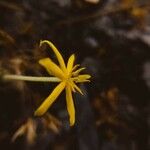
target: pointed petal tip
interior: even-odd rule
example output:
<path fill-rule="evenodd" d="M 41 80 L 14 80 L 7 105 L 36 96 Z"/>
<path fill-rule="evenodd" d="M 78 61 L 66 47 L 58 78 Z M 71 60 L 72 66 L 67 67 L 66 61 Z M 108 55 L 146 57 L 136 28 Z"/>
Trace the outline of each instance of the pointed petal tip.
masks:
<path fill-rule="evenodd" d="M 42 116 L 44 113 L 37 109 L 34 113 L 34 116 Z"/>
<path fill-rule="evenodd" d="M 85 94 L 81 91 L 80 94 L 83 95 Z"/>
<path fill-rule="evenodd" d="M 48 42 L 52 43 L 50 41 L 46 40 L 40 40 L 40 47 L 43 43 Z"/>
<path fill-rule="evenodd" d="M 69 75 L 72 71 L 75 59 L 75 54 L 73 54 L 69 57 L 67 65 L 67 71 Z"/>
<path fill-rule="evenodd" d="M 72 70 L 72 72 L 76 70 L 80 65 L 81 64 L 78 64 L 74 66 Z"/>
<path fill-rule="evenodd" d="M 71 58 L 75 59 L 75 54 L 73 54 L 69 57 L 73 57 Z"/>
<path fill-rule="evenodd" d="M 91 75 L 87 74 L 86 77 L 88 79 L 92 78 L 91 77 Z"/>
<path fill-rule="evenodd" d="M 42 63 L 42 60 L 41 58 L 38 62 L 41 66 Z"/>
<path fill-rule="evenodd" d="M 69 58 L 68 62 L 71 63 L 74 63 L 75 58 L 75 54 L 72 54 Z M 69 61 L 70 61 L 71 62 L 69 62 Z M 72 64 L 72 65 L 73 65 L 74 64 Z"/>
<path fill-rule="evenodd" d="M 47 64 L 45 63 L 51 59 L 49 58 L 43 58 L 39 60 L 38 59 L 38 63 L 41 65 Z"/>
<path fill-rule="evenodd" d="M 66 89 L 66 97 L 67 107 L 69 118 L 70 127 L 71 126 L 73 126 L 75 122 L 75 109 L 73 100 L 72 93 L 70 86 L 67 86 Z"/>
<path fill-rule="evenodd" d="M 75 124 L 75 120 L 70 120 L 70 126 L 74 126 Z"/>
<path fill-rule="evenodd" d="M 40 46 L 41 48 L 43 41 L 44 40 L 40 40 L 39 48 Z"/>
<path fill-rule="evenodd" d="M 50 41 L 46 40 L 40 40 L 40 45 L 39 43 L 40 48 L 44 43 L 52 43 Z"/>
<path fill-rule="evenodd" d="M 91 78 L 91 75 L 87 74 L 83 75 L 85 74 L 79 76 L 81 77 L 81 78 L 85 80 L 87 80 Z"/>
<path fill-rule="evenodd" d="M 73 115 L 74 114 L 70 115 L 69 120 L 69 122 L 70 126 L 74 126 L 75 122 L 75 114 Z"/>

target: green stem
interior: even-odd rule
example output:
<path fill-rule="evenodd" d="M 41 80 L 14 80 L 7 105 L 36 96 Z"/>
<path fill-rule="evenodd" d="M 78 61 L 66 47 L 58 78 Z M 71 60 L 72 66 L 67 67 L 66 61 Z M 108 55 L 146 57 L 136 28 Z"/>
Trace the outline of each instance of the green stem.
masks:
<path fill-rule="evenodd" d="M 59 78 L 55 77 L 41 77 L 29 76 L 17 75 L 13 75 L 9 74 L 11 75 L 4 75 L 3 78 L 5 80 L 21 80 L 26 81 L 41 82 L 60 82 L 61 80 Z"/>

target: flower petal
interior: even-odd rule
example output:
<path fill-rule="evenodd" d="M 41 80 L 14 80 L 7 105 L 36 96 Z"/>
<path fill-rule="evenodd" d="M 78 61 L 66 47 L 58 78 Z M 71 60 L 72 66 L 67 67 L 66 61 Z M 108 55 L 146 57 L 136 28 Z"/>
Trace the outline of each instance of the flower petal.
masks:
<path fill-rule="evenodd" d="M 90 80 L 82 80 L 78 81 L 74 81 L 77 83 L 79 83 L 90 82 Z"/>
<path fill-rule="evenodd" d="M 62 82 L 58 85 L 57 86 L 52 92 L 45 100 L 35 112 L 34 115 L 36 116 L 40 116 L 44 114 L 52 104 L 57 98 L 63 90 L 65 88 L 66 84 L 65 82 Z"/>
<path fill-rule="evenodd" d="M 68 75 L 72 70 L 75 58 L 75 55 L 73 53 L 69 58 L 67 65 L 67 69 Z"/>
<path fill-rule="evenodd" d="M 76 92 L 74 87 L 74 83 L 71 79 L 69 82 L 70 83 L 68 83 L 71 88 L 72 91 L 75 92 Z"/>
<path fill-rule="evenodd" d="M 77 70 L 72 73 L 73 76 L 77 76 L 81 71 L 85 70 L 85 67 L 83 67 Z"/>
<path fill-rule="evenodd" d="M 70 86 L 66 86 L 66 95 L 67 109 L 69 114 L 70 120 L 70 126 L 73 126 L 75 122 L 75 113 L 74 102 L 73 101 L 71 87 Z"/>
<path fill-rule="evenodd" d="M 72 68 L 72 72 L 76 70 L 80 65 L 78 64 L 76 65 Z"/>
<path fill-rule="evenodd" d="M 74 87 L 80 94 L 84 95 L 80 88 L 74 83 L 73 85 Z"/>
<path fill-rule="evenodd" d="M 39 62 L 39 64 L 43 66 L 48 72 L 48 73 L 61 79 L 65 79 L 63 78 L 65 77 L 63 72 L 62 71 L 52 60 L 48 58 L 43 58 L 45 59 L 40 59 Z"/>
<path fill-rule="evenodd" d="M 88 74 L 82 74 L 84 75 L 80 75 L 77 77 L 81 80 L 86 80 L 92 77 Z"/>
<path fill-rule="evenodd" d="M 57 58 L 61 68 L 65 73 L 66 71 L 66 66 L 64 60 L 62 56 L 58 50 L 54 45 L 53 43 L 47 40 L 44 40 L 40 42 L 40 46 L 45 43 L 49 45 L 51 47 Z"/>
<path fill-rule="evenodd" d="M 88 82 L 90 80 L 87 80 L 91 78 L 92 77 L 88 74 L 82 74 L 84 75 L 79 75 L 76 77 L 71 78 L 75 81 L 74 82 L 78 83 L 79 82 Z"/>

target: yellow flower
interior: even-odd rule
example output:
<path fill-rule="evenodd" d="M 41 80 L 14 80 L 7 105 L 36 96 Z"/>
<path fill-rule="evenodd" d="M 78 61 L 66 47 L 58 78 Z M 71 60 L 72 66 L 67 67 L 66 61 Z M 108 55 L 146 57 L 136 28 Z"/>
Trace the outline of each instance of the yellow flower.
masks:
<path fill-rule="evenodd" d="M 66 66 L 62 56 L 58 50 L 50 41 L 46 40 L 40 42 L 40 46 L 45 43 L 49 45 L 51 47 L 57 58 L 59 63 L 59 65 L 55 64 L 50 58 L 46 58 L 39 60 L 39 64 L 43 66 L 51 76 L 52 74 L 53 76 L 58 78 L 58 80 L 59 84 L 56 87 L 52 92 L 45 100 L 35 112 L 36 117 L 37 116 L 40 116 L 44 114 L 52 104 L 57 98 L 64 89 L 65 89 L 66 93 L 66 97 L 67 109 L 69 114 L 70 120 L 70 124 L 71 126 L 74 125 L 75 121 L 75 111 L 73 99 L 72 94 L 72 92 L 76 92 L 77 91 L 82 94 L 83 94 L 81 90 L 76 84 L 77 83 L 86 82 L 90 81 L 88 80 L 91 76 L 87 74 L 79 75 L 80 72 L 86 68 L 82 68 L 76 69 L 80 66 L 78 65 L 74 65 L 75 57 L 75 56 L 73 53 L 68 60 L 68 62 Z"/>

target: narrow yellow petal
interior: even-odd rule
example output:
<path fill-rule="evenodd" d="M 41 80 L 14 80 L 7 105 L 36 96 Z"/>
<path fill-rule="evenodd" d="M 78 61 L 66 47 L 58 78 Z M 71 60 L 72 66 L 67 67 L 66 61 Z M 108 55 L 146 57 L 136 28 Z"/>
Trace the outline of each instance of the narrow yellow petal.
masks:
<path fill-rule="evenodd" d="M 84 74 L 82 75 L 78 75 L 77 77 L 73 77 L 72 80 L 77 83 L 80 82 L 89 82 L 88 78 L 89 79 L 92 77 L 88 74 Z"/>
<path fill-rule="evenodd" d="M 79 75 L 76 77 L 71 78 L 76 82 L 84 82 L 86 80 L 90 79 L 92 77 L 88 74 L 82 74 L 84 75 Z"/>
<path fill-rule="evenodd" d="M 74 66 L 72 70 L 72 72 L 76 70 L 80 65 L 78 64 Z"/>
<path fill-rule="evenodd" d="M 88 74 L 82 74 L 84 75 L 80 75 L 77 77 L 81 80 L 86 80 L 92 77 Z"/>
<path fill-rule="evenodd" d="M 65 77 L 63 72 L 62 71 L 52 60 L 48 58 L 43 58 L 45 59 L 40 59 L 39 62 L 39 64 L 43 66 L 48 72 L 48 73 L 61 79 L 65 79 L 63 78 Z"/>
<path fill-rule="evenodd" d="M 67 69 L 68 75 L 72 70 L 75 58 L 75 55 L 73 53 L 69 58 L 67 65 Z"/>
<path fill-rule="evenodd" d="M 65 82 L 62 82 L 58 85 L 57 86 L 52 92 L 45 100 L 35 112 L 34 115 L 36 116 L 40 116 L 44 114 L 52 104 L 57 98 L 63 90 L 65 88 L 66 84 Z"/>
<path fill-rule="evenodd" d="M 90 80 L 82 80 L 78 81 L 75 81 L 75 83 L 79 83 L 90 82 Z"/>
<path fill-rule="evenodd" d="M 61 68 L 65 73 L 66 71 L 66 66 L 64 60 L 62 56 L 58 50 L 54 45 L 53 43 L 47 40 L 42 40 L 44 41 L 40 41 L 40 46 L 45 43 L 49 45 L 51 47 L 57 58 Z"/>
<path fill-rule="evenodd" d="M 70 126 L 73 126 L 75 122 L 75 113 L 74 102 L 73 101 L 71 87 L 70 86 L 66 86 L 66 95 L 67 109 L 69 114 L 70 120 Z"/>
<path fill-rule="evenodd" d="M 73 85 L 76 90 L 81 94 L 83 95 L 83 93 L 79 87 L 74 83 Z"/>
<path fill-rule="evenodd" d="M 72 91 L 75 92 L 76 92 L 74 86 L 74 82 L 73 81 L 69 81 L 69 83 L 68 83 L 70 86 Z"/>
<path fill-rule="evenodd" d="M 85 67 L 81 68 L 72 73 L 73 76 L 77 76 L 81 71 L 85 70 Z"/>

